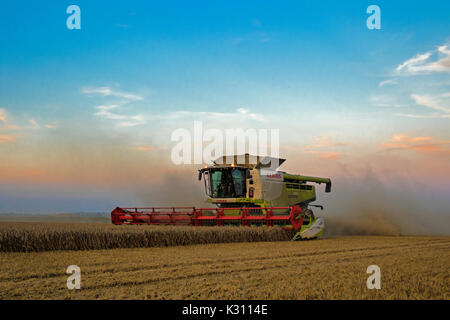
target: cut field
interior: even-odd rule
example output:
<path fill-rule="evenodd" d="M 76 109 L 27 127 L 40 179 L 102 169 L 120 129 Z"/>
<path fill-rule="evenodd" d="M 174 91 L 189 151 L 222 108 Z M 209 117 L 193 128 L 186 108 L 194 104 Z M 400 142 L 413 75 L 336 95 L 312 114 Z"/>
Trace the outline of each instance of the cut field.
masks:
<path fill-rule="evenodd" d="M 352 236 L 348 237 L 333 237 L 317 240 L 297 242 L 282 241 L 276 242 L 230 243 L 168 247 L 74 251 L 20 252 L 0 252 L 0 299 L 7 299 L 449 299 L 450 237 L 406 236 Z M 78 265 L 81 269 L 81 290 L 67 290 L 66 283 L 68 276 L 65 272 L 68 265 Z M 381 290 L 368 290 L 365 282 L 369 276 L 366 272 L 368 265 L 378 265 L 381 270 Z"/>

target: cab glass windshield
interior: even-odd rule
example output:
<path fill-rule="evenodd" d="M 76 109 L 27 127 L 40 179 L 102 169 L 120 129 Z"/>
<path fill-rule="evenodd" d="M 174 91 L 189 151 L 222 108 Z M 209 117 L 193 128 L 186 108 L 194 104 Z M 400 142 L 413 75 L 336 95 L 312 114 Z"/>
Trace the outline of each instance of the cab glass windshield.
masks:
<path fill-rule="evenodd" d="M 210 169 L 207 175 L 205 171 L 205 184 L 206 190 L 209 196 L 213 198 L 228 198 L 245 197 L 246 195 L 245 169 L 239 168 L 223 168 L 219 169 Z"/>

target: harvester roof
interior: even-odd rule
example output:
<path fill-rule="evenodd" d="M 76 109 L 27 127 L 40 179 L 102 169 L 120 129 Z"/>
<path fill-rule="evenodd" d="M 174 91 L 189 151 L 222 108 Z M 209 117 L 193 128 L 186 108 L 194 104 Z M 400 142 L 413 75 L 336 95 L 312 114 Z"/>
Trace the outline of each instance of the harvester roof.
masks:
<path fill-rule="evenodd" d="M 251 168 L 258 168 L 256 169 L 265 168 L 271 168 L 275 170 L 283 164 L 287 159 L 283 159 L 266 156 L 258 156 L 247 154 L 224 156 L 220 157 L 213 161 L 215 166 L 241 166 Z"/>

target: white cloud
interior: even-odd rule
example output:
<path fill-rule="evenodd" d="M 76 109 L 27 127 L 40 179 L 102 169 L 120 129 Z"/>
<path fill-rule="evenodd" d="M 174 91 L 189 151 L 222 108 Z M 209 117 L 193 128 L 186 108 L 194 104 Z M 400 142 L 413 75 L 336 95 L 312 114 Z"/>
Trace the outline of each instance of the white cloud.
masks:
<path fill-rule="evenodd" d="M 143 100 L 143 97 L 135 94 L 119 91 L 110 87 L 105 86 L 103 87 L 89 88 L 85 88 L 81 91 L 85 94 L 99 94 L 106 97 L 110 96 L 125 99 L 114 104 L 110 105 L 102 105 L 95 107 L 98 111 L 94 114 L 97 116 L 116 121 L 118 126 L 128 127 L 143 124 L 145 123 L 145 118 L 141 115 L 129 115 L 121 113 L 111 111 L 131 102 Z"/>
<path fill-rule="evenodd" d="M 439 103 L 437 102 L 435 98 L 428 95 L 424 95 L 422 96 L 414 94 L 410 96 L 415 100 L 415 102 L 420 105 L 428 108 L 440 111 L 447 113 L 450 113 L 450 108 L 443 106 Z"/>
<path fill-rule="evenodd" d="M 160 115 L 161 118 L 180 119 L 184 119 L 191 118 L 196 120 L 213 121 L 225 121 L 229 124 L 234 121 L 236 122 L 240 120 L 253 120 L 259 122 L 265 121 L 264 115 L 250 112 L 249 110 L 243 108 L 239 108 L 234 112 L 218 112 L 196 111 L 177 111 L 170 113 L 166 115 Z"/>
<path fill-rule="evenodd" d="M 239 113 L 243 114 L 247 114 L 249 111 L 246 109 L 242 108 L 238 108 L 236 111 Z"/>
<path fill-rule="evenodd" d="M 436 50 L 430 51 L 422 54 L 418 54 L 412 58 L 407 60 L 398 66 L 397 66 L 396 70 L 398 74 L 412 75 L 419 74 L 428 74 L 436 72 L 450 72 L 450 51 L 447 45 L 442 45 L 444 46 L 439 46 Z M 432 60 L 432 56 L 434 59 Z"/>
<path fill-rule="evenodd" d="M 436 113 L 423 115 L 414 114 L 400 113 L 396 113 L 393 115 L 404 117 L 419 119 L 436 119 L 440 118 L 443 119 L 450 118 L 450 114 L 440 114 Z"/>
<path fill-rule="evenodd" d="M 40 126 L 34 119 L 30 119 L 29 122 L 31 125 L 32 123 L 32 127 L 30 128 L 35 129 L 39 129 L 40 127 Z"/>
<path fill-rule="evenodd" d="M 396 85 L 398 83 L 396 79 L 388 79 L 383 81 L 382 81 L 377 85 L 380 87 L 382 87 L 388 85 Z"/>
<path fill-rule="evenodd" d="M 143 100 L 143 97 L 134 94 L 118 91 L 109 87 L 104 86 L 106 87 L 88 88 L 84 88 L 83 91 L 84 94 L 100 94 L 104 96 L 113 96 L 123 98 L 127 100 L 134 101 L 138 101 Z"/>
<path fill-rule="evenodd" d="M 388 107 L 399 108 L 404 107 L 407 105 L 401 104 L 400 104 L 393 99 L 392 97 L 383 95 L 379 95 L 381 96 L 373 96 L 369 97 L 369 100 L 372 105 L 376 107 Z"/>
<path fill-rule="evenodd" d="M 124 126 L 126 127 L 139 125 L 145 123 L 145 121 L 142 115 L 127 115 L 115 113 L 109 111 L 117 108 L 121 106 L 117 105 L 102 105 L 95 108 L 99 110 L 99 111 L 94 114 L 98 116 L 104 117 L 111 120 L 115 120 L 119 121 L 118 124 L 120 126 Z"/>
<path fill-rule="evenodd" d="M 416 104 L 438 112 L 427 114 L 422 114 L 424 115 L 419 114 L 401 113 L 395 115 L 412 118 L 426 118 L 430 119 L 435 118 L 450 118 L 450 102 L 448 98 L 449 97 L 448 93 L 444 93 L 444 94 L 432 96 L 430 95 L 422 95 L 412 94 L 411 97 L 415 102 Z"/>
<path fill-rule="evenodd" d="M 124 98 L 130 101 L 119 101 L 113 104 L 103 105 L 99 105 L 95 107 L 96 111 L 93 115 L 111 120 L 116 121 L 118 126 L 127 127 L 135 126 L 147 123 L 150 121 L 162 123 L 167 121 L 172 122 L 176 120 L 177 122 L 198 120 L 206 122 L 210 126 L 222 127 L 237 126 L 245 126 L 249 124 L 249 120 L 257 122 L 264 122 L 265 118 L 262 114 L 254 113 L 244 108 L 239 108 L 231 112 L 188 111 L 182 110 L 157 114 L 127 114 L 122 107 L 132 101 L 142 100 L 142 97 L 132 94 L 123 92 L 119 92 L 105 86 L 106 87 L 88 88 L 83 89 L 83 94 L 99 94 L 103 96 L 112 96 Z"/>
<path fill-rule="evenodd" d="M 415 70 L 414 68 L 418 65 L 423 63 L 429 59 L 429 57 L 433 54 L 430 52 L 428 52 L 424 54 L 419 54 L 412 58 L 406 61 L 402 64 L 397 67 L 396 70 L 399 71 L 406 69 L 409 71 Z"/>
<path fill-rule="evenodd" d="M 449 50 L 447 45 L 443 45 L 443 46 L 438 47 L 438 51 L 448 56 L 450 55 L 450 48 Z"/>

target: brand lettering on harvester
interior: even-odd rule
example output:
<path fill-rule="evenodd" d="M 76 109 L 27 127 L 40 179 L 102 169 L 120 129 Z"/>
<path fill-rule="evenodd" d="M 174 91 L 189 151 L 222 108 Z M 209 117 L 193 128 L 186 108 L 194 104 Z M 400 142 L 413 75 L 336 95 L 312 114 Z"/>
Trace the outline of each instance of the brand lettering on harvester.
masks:
<path fill-rule="evenodd" d="M 190 304 L 189 303 L 189 307 L 183 307 L 182 315 L 209 315 L 209 317 L 213 318 L 216 311 L 216 307 L 199 307 L 193 306 Z"/>
<path fill-rule="evenodd" d="M 279 174 L 273 174 L 266 176 L 269 178 L 275 178 L 280 179 L 283 177 Z"/>

